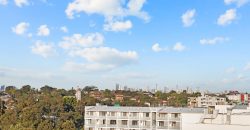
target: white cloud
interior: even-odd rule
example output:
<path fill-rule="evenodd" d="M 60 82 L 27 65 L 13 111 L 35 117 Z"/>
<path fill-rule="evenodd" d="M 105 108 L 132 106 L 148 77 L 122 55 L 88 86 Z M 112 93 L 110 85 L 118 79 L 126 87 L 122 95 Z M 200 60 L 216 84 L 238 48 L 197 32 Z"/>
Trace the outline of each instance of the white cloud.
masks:
<path fill-rule="evenodd" d="M 29 4 L 28 0 L 15 0 L 15 2 L 16 6 L 21 7 L 25 5 L 29 5 Z"/>
<path fill-rule="evenodd" d="M 155 52 L 168 51 L 168 48 L 167 47 L 165 48 L 160 47 L 160 44 L 159 43 L 155 43 L 154 45 L 153 43 L 152 50 Z"/>
<path fill-rule="evenodd" d="M 249 71 L 250 69 L 250 61 L 244 68 L 245 71 Z"/>
<path fill-rule="evenodd" d="M 81 69 L 85 71 L 86 70 L 97 70 L 95 71 L 111 70 L 118 67 L 134 63 L 138 58 L 137 52 L 133 51 L 120 51 L 114 48 L 107 47 L 103 47 L 104 43 L 104 37 L 102 34 L 98 33 L 89 33 L 84 35 L 78 34 L 74 34 L 73 36 L 69 37 L 64 37 L 62 42 L 59 43 L 59 46 L 68 52 L 69 55 L 73 57 L 80 57 L 82 58 L 87 62 L 83 63 L 67 62 L 63 68 L 65 69 L 63 70 L 74 70 L 75 67 L 77 70 Z"/>
<path fill-rule="evenodd" d="M 158 43 L 156 43 L 152 46 L 152 50 L 156 52 L 159 52 L 163 50 Z"/>
<path fill-rule="evenodd" d="M 41 25 L 38 29 L 37 35 L 40 36 L 48 36 L 50 33 L 50 31 L 48 27 L 46 26 L 48 25 Z"/>
<path fill-rule="evenodd" d="M 175 44 L 173 48 L 174 51 L 179 51 L 180 52 L 185 50 L 187 48 L 181 43 L 179 42 Z"/>
<path fill-rule="evenodd" d="M 240 7 L 248 3 L 250 1 L 248 0 L 224 0 L 225 4 L 228 5 L 235 4 L 239 7 Z"/>
<path fill-rule="evenodd" d="M 215 37 L 211 39 L 207 39 L 205 38 L 200 40 L 200 44 L 205 45 L 211 45 L 215 44 L 222 43 L 229 41 L 229 38 L 223 37 Z"/>
<path fill-rule="evenodd" d="M 63 65 L 63 69 L 64 71 L 79 72 L 94 71 L 108 71 L 113 69 L 117 66 L 107 64 L 91 63 L 80 63 L 70 62 L 66 62 L 64 66 Z"/>
<path fill-rule="evenodd" d="M 230 9 L 228 10 L 218 18 L 217 23 L 218 25 L 222 25 L 223 26 L 231 24 L 236 18 L 237 16 L 237 10 L 235 9 Z"/>
<path fill-rule="evenodd" d="M 89 47 L 99 46 L 105 44 L 103 43 L 104 41 L 104 36 L 102 34 L 98 33 L 89 33 L 84 35 L 78 34 L 73 34 L 73 35 L 69 37 L 65 37 L 64 36 L 63 41 L 61 41 L 59 45 L 64 49 L 68 50 L 73 51 L 77 49 L 79 49 Z"/>
<path fill-rule="evenodd" d="M 128 65 L 133 63 L 137 61 L 138 57 L 137 53 L 134 51 L 120 51 L 114 48 L 104 47 L 100 47 L 96 48 L 86 48 L 72 52 L 71 55 L 81 57 L 87 60 L 87 63 L 79 63 L 69 62 L 65 64 L 64 69 L 66 70 L 81 71 L 79 70 L 86 71 L 84 70 L 96 71 L 111 70 L 118 67 Z"/>
<path fill-rule="evenodd" d="M 231 68 L 227 68 L 225 72 L 229 74 L 235 73 L 236 71 L 237 70 L 233 67 L 229 67 Z"/>
<path fill-rule="evenodd" d="M 8 0 L 0 0 L 0 5 L 7 5 L 8 4 Z"/>
<path fill-rule="evenodd" d="M 116 32 L 123 31 L 123 32 L 128 30 L 132 28 L 132 26 L 133 26 L 131 21 L 129 20 L 125 21 L 114 21 L 116 22 L 110 21 L 104 25 L 104 30 L 107 31 L 112 31 Z"/>
<path fill-rule="evenodd" d="M 129 64 L 137 60 L 138 56 L 136 52 L 134 51 L 128 51 L 124 52 L 118 51 L 118 50 L 114 48 L 104 47 L 97 47 L 99 48 L 94 47 L 92 48 L 86 48 L 79 50 L 77 50 L 71 53 L 74 56 L 79 56 L 86 59 L 86 60 L 90 62 L 94 62 L 106 64 L 121 65 L 125 64 Z"/>
<path fill-rule="evenodd" d="M 189 27 L 193 25 L 195 21 L 194 16 L 195 18 L 196 10 L 194 9 L 190 10 L 189 10 L 184 13 L 181 18 L 182 18 L 183 26 L 185 27 Z"/>
<path fill-rule="evenodd" d="M 67 33 L 68 32 L 68 28 L 66 26 L 62 26 L 60 29 L 62 32 Z"/>
<path fill-rule="evenodd" d="M 32 53 L 39 55 L 45 58 L 52 56 L 56 53 L 56 52 L 52 44 L 48 43 L 48 44 L 41 41 L 37 41 L 36 40 L 35 45 L 31 46 Z"/>
<path fill-rule="evenodd" d="M 18 35 L 22 35 L 25 34 L 29 26 L 29 23 L 23 22 L 22 22 L 18 24 L 14 27 L 12 27 L 12 31 Z"/>
<path fill-rule="evenodd" d="M 227 84 L 231 83 L 229 84 L 235 83 L 248 82 L 250 81 L 249 77 L 246 76 L 242 74 L 237 75 L 236 77 L 230 78 L 231 79 L 226 78 L 222 80 L 223 83 Z"/>
<path fill-rule="evenodd" d="M 135 16 L 140 17 L 144 19 L 145 20 L 149 19 L 149 17 L 146 12 L 141 11 L 142 8 L 146 0 L 129 0 L 128 2 L 123 0 L 76 0 L 71 3 L 69 3 L 67 8 L 65 11 L 68 17 L 70 18 L 74 18 L 74 15 L 77 13 L 84 12 L 88 14 L 100 14 L 105 16 L 106 17 L 116 17 Z M 126 7 L 127 5 L 127 9 Z"/>

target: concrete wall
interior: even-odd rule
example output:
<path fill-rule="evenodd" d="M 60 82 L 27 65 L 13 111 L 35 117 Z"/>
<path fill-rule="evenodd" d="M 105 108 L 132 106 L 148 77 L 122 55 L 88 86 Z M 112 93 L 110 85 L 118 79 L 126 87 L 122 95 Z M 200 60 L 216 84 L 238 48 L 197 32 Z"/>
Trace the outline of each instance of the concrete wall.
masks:
<path fill-rule="evenodd" d="M 212 120 L 212 124 L 211 125 L 211 120 L 206 120 L 204 125 L 199 123 L 200 117 L 204 114 L 184 114 L 186 113 L 182 114 L 182 130 L 250 130 L 250 115 L 232 115 L 232 124 L 230 125 L 223 125 L 223 123 L 226 119 L 226 118 L 225 114 L 224 116 L 220 114 L 216 119 Z"/>

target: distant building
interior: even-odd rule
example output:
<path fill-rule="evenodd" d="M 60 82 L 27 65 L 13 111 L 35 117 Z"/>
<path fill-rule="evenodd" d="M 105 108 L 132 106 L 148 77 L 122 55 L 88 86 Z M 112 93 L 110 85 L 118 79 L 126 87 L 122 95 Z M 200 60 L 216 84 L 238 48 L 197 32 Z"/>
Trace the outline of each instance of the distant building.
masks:
<path fill-rule="evenodd" d="M 92 97 L 96 99 L 101 99 L 102 95 L 101 92 L 97 91 L 91 91 L 90 93 L 90 97 Z"/>
<path fill-rule="evenodd" d="M 75 96 L 77 101 L 77 102 L 81 101 L 81 89 L 78 87 L 77 87 Z"/>
<path fill-rule="evenodd" d="M 118 101 L 123 101 L 124 99 L 124 95 L 122 94 L 115 94 L 115 100 Z"/>
<path fill-rule="evenodd" d="M 128 87 L 126 86 L 124 86 L 124 91 L 128 91 Z"/>
<path fill-rule="evenodd" d="M 226 99 L 226 98 L 215 96 L 213 96 L 202 94 L 202 96 L 196 97 L 189 97 L 188 100 L 188 106 L 191 107 L 204 107 L 206 108 L 210 106 L 221 105 L 225 105 L 227 104 Z"/>
<path fill-rule="evenodd" d="M 5 91 L 5 85 L 2 85 L 0 88 L 0 92 L 3 91 Z"/>
<path fill-rule="evenodd" d="M 231 91 L 225 96 L 229 99 L 228 100 L 234 103 L 241 104 L 246 104 L 250 103 L 250 94 L 244 93 L 240 93 L 237 91 Z"/>
<path fill-rule="evenodd" d="M 120 85 L 118 84 L 116 84 L 116 91 L 120 90 Z"/>
<path fill-rule="evenodd" d="M 175 108 L 159 107 L 119 107 L 99 106 L 89 106 L 85 107 L 85 130 L 103 130 L 101 129 L 110 130 L 181 130 L 182 123 L 181 122 L 181 114 L 179 110 L 180 109 Z"/>
<path fill-rule="evenodd" d="M 189 97 L 188 100 L 188 106 L 191 107 L 198 107 L 197 97 Z"/>
<path fill-rule="evenodd" d="M 227 104 L 226 99 L 226 98 L 214 96 L 206 95 L 202 94 L 202 96 L 198 97 L 197 98 L 198 107 L 205 107 L 219 105 L 225 105 Z"/>

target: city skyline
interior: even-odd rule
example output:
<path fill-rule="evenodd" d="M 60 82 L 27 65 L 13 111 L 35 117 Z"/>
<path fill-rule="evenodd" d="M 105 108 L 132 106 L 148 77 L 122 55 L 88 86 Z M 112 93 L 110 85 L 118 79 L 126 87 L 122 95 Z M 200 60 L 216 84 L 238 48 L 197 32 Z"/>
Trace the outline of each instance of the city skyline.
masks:
<path fill-rule="evenodd" d="M 66 0 L 62 2 L 49 0 L 0 0 L 0 10 L 1 24 L 0 22 L 1 48 L 0 57 L 1 61 L 0 68 L 0 85 L 11 85 L 20 86 L 28 84 L 38 88 L 44 85 L 49 85 L 68 89 L 72 87 L 80 86 L 95 85 L 101 89 L 108 88 L 114 88 L 116 83 L 126 86 L 138 88 L 154 88 L 156 84 L 161 88 L 167 87 L 174 88 L 178 85 L 179 88 L 194 88 L 206 89 L 214 91 L 229 90 L 249 91 L 250 71 L 250 44 L 247 43 L 250 41 L 249 32 L 250 34 L 249 0 L 193 0 L 189 1 L 175 0 L 160 0 L 156 1 L 150 0 L 108 0 L 104 1 L 96 0 Z"/>

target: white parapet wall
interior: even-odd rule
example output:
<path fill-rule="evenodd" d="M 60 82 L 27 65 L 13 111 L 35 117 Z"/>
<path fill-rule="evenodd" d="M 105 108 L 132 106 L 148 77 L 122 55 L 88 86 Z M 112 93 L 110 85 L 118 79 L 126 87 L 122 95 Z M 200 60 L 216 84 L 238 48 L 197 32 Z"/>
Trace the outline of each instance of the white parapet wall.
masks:
<path fill-rule="evenodd" d="M 226 116 L 221 114 L 215 119 L 213 120 L 206 120 L 205 124 L 202 124 L 198 123 L 200 119 L 200 117 L 204 114 L 198 114 L 186 113 L 188 114 L 183 113 L 182 116 L 182 130 L 250 130 L 250 115 L 232 115 L 232 120 L 231 125 L 228 125 L 222 124 L 223 120 L 227 119 L 226 118 Z"/>

